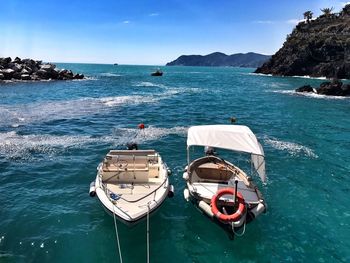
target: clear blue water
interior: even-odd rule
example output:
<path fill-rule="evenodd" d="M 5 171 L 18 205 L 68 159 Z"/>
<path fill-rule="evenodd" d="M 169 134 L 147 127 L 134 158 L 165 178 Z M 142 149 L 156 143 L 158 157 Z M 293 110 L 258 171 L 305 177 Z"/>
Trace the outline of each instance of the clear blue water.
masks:
<path fill-rule="evenodd" d="M 89 75 L 90 79 L 81 81 L 0 84 L 0 262 L 118 262 L 118 257 L 113 218 L 107 215 L 96 198 L 89 198 L 88 188 L 96 173 L 96 167 L 108 150 L 121 147 L 135 136 L 142 148 L 156 148 L 173 170 L 171 181 L 177 193 L 173 199 L 167 199 L 161 208 L 151 219 L 151 262 L 350 262 L 350 213 L 349 204 L 350 182 L 350 99 L 342 99 L 297 95 L 291 90 L 304 84 L 318 85 L 321 81 L 302 78 L 286 78 L 252 75 L 252 69 L 179 67 L 166 67 L 164 77 L 150 77 L 154 67 L 70 64 L 61 66 Z M 267 163 L 268 181 L 266 185 L 258 184 L 269 206 L 268 212 L 248 225 L 245 235 L 232 241 L 222 229 L 202 215 L 190 204 L 183 200 L 182 170 L 186 162 L 186 131 L 189 126 L 203 124 L 228 124 L 231 116 L 235 116 L 240 124 L 248 125 L 257 135 L 265 150 Z M 131 228 L 118 223 L 124 262 L 146 262 L 146 225 L 145 221 Z M 142 134 L 138 134 L 137 125 L 143 121 L 147 127 Z"/>

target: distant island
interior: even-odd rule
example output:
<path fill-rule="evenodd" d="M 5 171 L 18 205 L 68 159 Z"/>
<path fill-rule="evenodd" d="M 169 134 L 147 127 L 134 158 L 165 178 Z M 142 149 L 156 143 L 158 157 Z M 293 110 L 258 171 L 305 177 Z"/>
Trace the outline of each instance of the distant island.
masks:
<path fill-rule="evenodd" d="M 347 4 L 339 14 L 332 13 L 333 8 L 325 8 L 320 10 L 324 13 L 316 19 L 312 20 L 312 12 L 308 11 L 304 13 L 305 21 L 299 23 L 287 38 L 281 49 L 275 54 L 265 63 L 254 72 L 259 73 L 286 76 L 303 76 L 322 77 L 344 79 L 350 79 L 350 4 Z"/>
<path fill-rule="evenodd" d="M 215 52 L 204 56 L 200 55 L 183 55 L 173 61 L 166 64 L 166 66 L 200 66 L 223 67 L 223 66 L 230 67 L 246 67 L 255 68 L 260 66 L 272 56 L 259 54 L 251 52 L 244 54 L 240 53 L 231 55 L 227 55 L 219 52 Z"/>
<path fill-rule="evenodd" d="M 56 68 L 56 65 L 49 63 L 44 63 L 40 60 L 26 59 L 21 59 L 17 56 L 13 61 L 10 56 L 5 58 L 0 58 L 0 81 L 12 80 L 19 81 L 29 81 L 52 80 L 63 80 L 84 79 L 84 74 L 74 74 L 71 70 L 63 69 L 60 70 Z"/>

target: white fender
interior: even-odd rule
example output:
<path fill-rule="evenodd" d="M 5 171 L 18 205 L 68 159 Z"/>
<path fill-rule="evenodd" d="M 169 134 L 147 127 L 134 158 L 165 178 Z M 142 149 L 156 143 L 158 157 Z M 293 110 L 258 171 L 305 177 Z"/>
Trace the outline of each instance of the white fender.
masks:
<path fill-rule="evenodd" d="M 174 196 L 174 187 L 175 186 L 171 185 L 169 187 L 168 193 L 168 197 L 171 198 Z"/>
<path fill-rule="evenodd" d="M 183 175 L 183 179 L 187 181 L 188 181 L 189 177 L 188 173 L 186 172 L 184 172 Z"/>
<path fill-rule="evenodd" d="M 198 205 L 200 209 L 210 217 L 214 217 L 214 214 L 212 213 L 210 205 L 203 201 L 200 201 Z"/>
<path fill-rule="evenodd" d="M 92 197 L 93 197 L 97 194 L 96 193 L 95 181 L 94 181 L 90 183 L 89 195 Z"/>
<path fill-rule="evenodd" d="M 264 212 L 266 208 L 265 209 L 265 205 L 261 202 L 259 204 L 249 211 L 253 214 L 254 214 L 255 219 L 258 215 L 259 215 Z"/>
<path fill-rule="evenodd" d="M 187 201 L 189 201 L 190 196 L 189 191 L 187 188 L 185 188 L 183 193 L 184 195 L 184 199 Z"/>
<path fill-rule="evenodd" d="M 247 210 L 242 216 L 240 219 L 240 220 L 233 222 L 232 223 L 235 228 L 240 227 L 243 225 L 246 220 Z"/>

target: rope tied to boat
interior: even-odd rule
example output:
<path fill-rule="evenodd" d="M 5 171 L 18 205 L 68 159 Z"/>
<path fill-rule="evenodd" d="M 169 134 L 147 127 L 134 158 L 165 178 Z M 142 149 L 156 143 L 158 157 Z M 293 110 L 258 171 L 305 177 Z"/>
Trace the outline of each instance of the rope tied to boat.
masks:
<path fill-rule="evenodd" d="M 114 206 L 114 204 L 112 204 L 113 212 L 114 223 L 116 236 L 117 240 L 118 249 L 119 253 L 120 263 L 124 262 L 123 261 L 122 258 L 121 249 L 119 237 L 117 225 L 115 213 Z"/>
<path fill-rule="evenodd" d="M 149 221 L 150 207 L 150 203 L 153 201 L 149 201 L 151 202 L 148 202 L 147 207 L 148 208 L 147 215 L 147 235 L 146 233 L 147 237 L 147 263 L 149 263 L 150 259 L 150 249 L 149 234 Z"/>

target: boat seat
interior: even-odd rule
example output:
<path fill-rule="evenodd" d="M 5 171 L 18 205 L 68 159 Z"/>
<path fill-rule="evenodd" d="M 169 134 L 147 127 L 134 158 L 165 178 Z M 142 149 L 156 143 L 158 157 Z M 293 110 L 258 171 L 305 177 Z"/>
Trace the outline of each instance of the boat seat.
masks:
<path fill-rule="evenodd" d="M 195 172 L 197 176 L 198 176 L 200 180 L 209 181 L 211 180 L 216 181 L 227 181 L 233 176 L 233 172 L 230 170 L 225 169 L 225 166 L 220 166 L 220 164 L 209 163 L 205 163 L 196 168 L 195 167 Z"/>

